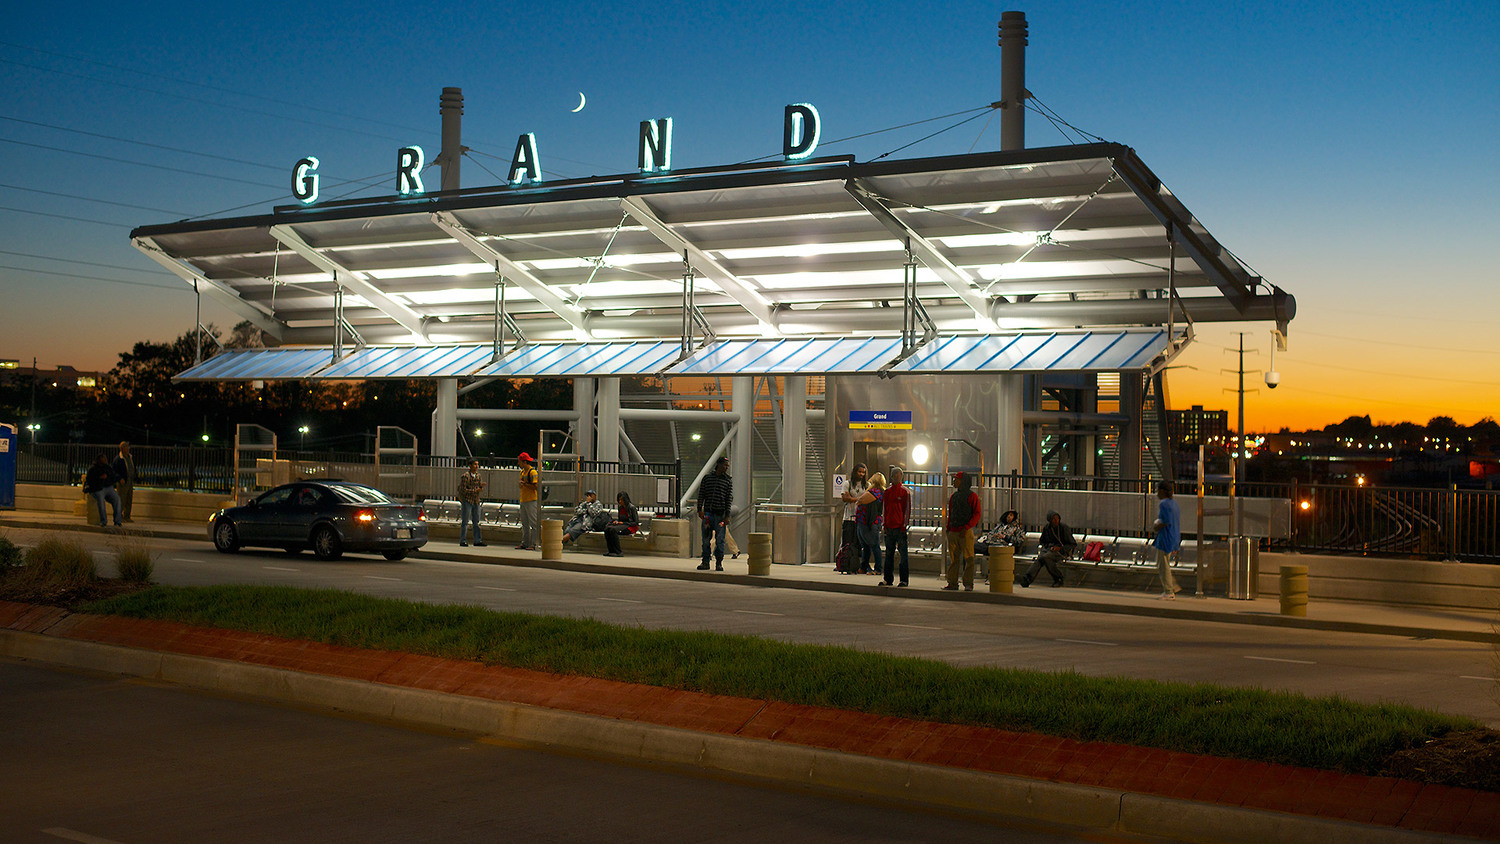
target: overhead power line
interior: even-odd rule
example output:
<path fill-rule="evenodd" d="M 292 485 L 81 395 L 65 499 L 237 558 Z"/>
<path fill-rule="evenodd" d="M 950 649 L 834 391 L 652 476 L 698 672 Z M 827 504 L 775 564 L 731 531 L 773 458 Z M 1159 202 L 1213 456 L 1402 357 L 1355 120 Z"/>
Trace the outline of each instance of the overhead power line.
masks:
<path fill-rule="evenodd" d="M 175 285 L 163 285 L 144 282 L 62 272 L 4 265 L 0 265 L 0 270 L 7 270 L 34 273 L 93 281 L 97 281 L 170 290 L 181 290 L 192 291 L 190 287 Z"/>
<path fill-rule="evenodd" d="M 110 156 L 73 150 L 52 146 L 4 138 L 0 138 L 0 142 L 72 155 L 134 165 L 148 168 L 261 187 L 271 187 L 265 183 L 178 168 L 136 161 Z"/>
<path fill-rule="evenodd" d="M 119 142 L 177 153 L 190 155 L 281 172 L 287 168 L 267 164 L 149 142 L 130 139 L 117 136 L 71 128 L 52 124 L 0 115 L 1 120 Z"/>
<path fill-rule="evenodd" d="M 70 199 L 97 203 L 180 216 L 181 212 L 166 209 L 162 209 L 88 197 L 77 195 L 24 187 L 0 183 L 0 188 L 40 194 Z"/>

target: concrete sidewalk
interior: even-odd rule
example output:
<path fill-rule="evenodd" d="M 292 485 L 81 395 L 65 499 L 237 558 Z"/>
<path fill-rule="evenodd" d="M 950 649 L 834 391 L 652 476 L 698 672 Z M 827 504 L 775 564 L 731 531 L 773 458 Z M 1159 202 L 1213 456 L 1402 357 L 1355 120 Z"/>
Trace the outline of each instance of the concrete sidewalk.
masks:
<path fill-rule="evenodd" d="M 430 542 L 412 557 L 631 576 L 703 581 L 717 580 L 761 587 L 904 597 L 913 600 L 942 600 L 1039 607 L 1175 619 L 1492 643 L 1500 643 L 1496 614 L 1331 601 L 1310 600 L 1305 618 L 1280 615 L 1277 599 L 1232 600 L 1221 597 L 1195 598 L 1185 591 L 1172 601 L 1157 600 L 1155 593 L 1075 587 L 1053 588 L 1040 584 L 1022 590 L 1017 584 L 1012 593 L 989 592 L 986 584 L 976 583 L 975 592 L 942 590 L 943 581 L 933 575 L 913 573 L 910 588 L 882 587 L 877 576 L 840 575 L 829 565 L 773 565 L 769 576 L 749 576 L 746 556 L 725 560 L 725 572 L 697 572 L 697 560 L 649 556 L 613 558 L 594 553 L 565 550 L 558 561 L 541 560 L 539 552 L 517 550 L 505 545 L 459 547 L 456 542 L 438 539 Z M 49 512 L 20 510 L 0 512 L 0 527 L 76 531 L 110 536 L 118 531 L 88 525 L 80 517 Z M 136 521 L 124 529 L 135 535 L 208 542 L 207 526 L 155 521 Z"/>

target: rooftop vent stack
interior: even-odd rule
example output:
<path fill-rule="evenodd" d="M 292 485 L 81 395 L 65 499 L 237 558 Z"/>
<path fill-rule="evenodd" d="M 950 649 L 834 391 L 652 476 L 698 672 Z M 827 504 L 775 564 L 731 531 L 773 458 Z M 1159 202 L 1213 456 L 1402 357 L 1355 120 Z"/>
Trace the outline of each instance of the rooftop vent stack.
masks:
<path fill-rule="evenodd" d="M 1005 11 L 999 23 L 999 45 L 1002 51 L 1002 81 L 1001 149 L 1005 151 L 1025 149 L 1025 51 L 1028 40 L 1028 26 L 1024 11 Z"/>
<path fill-rule="evenodd" d="M 459 190 L 460 186 L 460 166 L 463 149 L 461 142 L 461 122 L 463 111 L 463 97 L 461 88 L 453 87 L 444 87 L 440 99 L 441 127 L 441 151 L 438 159 L 441 169 L 441 191 Z"/>

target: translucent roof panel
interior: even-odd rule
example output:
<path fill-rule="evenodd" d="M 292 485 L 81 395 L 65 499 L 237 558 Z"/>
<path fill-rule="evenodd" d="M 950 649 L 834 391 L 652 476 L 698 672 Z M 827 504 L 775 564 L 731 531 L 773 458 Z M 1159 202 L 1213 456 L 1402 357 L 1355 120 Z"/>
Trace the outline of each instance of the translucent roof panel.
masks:
<path fill-rule="evenodd" d="M 493 345 L 443 345 L 439 346 L 364 347 L 317 374 L 317 379 L 395 379 L 457 377 L 467 376 L 489 363 L 493 356 Z"/>
<path fill-rule="evenodd" d="M 306 378 L 329 364 L 333 359 L 333 350 L 329 348 L 307 348 L 247 349 L 227 350 L 175 376 L 174 380 L 197 381 L 273 380 Z"/>
<path fill-rule="evenodd" d="M 858 338 L 815 338 L 744 340 L 725 340 L 712 343 L 672 369 L 670 375 L 828 374 L 874 372 L 894 358 L 901 349 L 901 338 L 885 337 L 862 337 Z"/>
<path fill-rule="evenodd" d="M 1163 329 L 1088 331 L 953 337 L 932 342 L 894 368 L 894 372 L 923 373 L 943 373 L 1026 371 L 1109 371 L 1143 369 L 1167 346 L 1167 332 Z"/>
<path fill-rule="evenodd" d="M 475 373 L 476 377 L 564 377 L 587 376 L 648 375 L 659 373 L 676 359 L 680 351 L 680 343 L 673 341 L 639 341 L 536 345 L 524 347 L 507 355 L 499 361 Z"/>

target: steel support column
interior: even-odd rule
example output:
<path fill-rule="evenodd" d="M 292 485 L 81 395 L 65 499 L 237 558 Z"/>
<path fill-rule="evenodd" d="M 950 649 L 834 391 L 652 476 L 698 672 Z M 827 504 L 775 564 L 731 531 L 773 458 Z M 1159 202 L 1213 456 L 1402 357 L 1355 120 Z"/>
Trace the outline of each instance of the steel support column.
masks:
<path fill-rule="evenodd" d="M 574 399 L 574 410 L 578 415 L 574 434 L 575 452 L 584 460 L 595 460 L 594 419 L 595 378 L 578 377 L 573 379 Z"/>
<path fill-rule="evenodd" d="M 620 379 L 616 377 L 602 377 L 597 379 L 597 422 L 598 428 L 597 459 L 606 462 L 619 461 L 622 431 L 620 424 Z"/>
<path fill-rule="evenodd" d="M 431 454 L 435 456 L 457 456 L 457 398 L 458 384 L 457 379 L 438 379 L 436 383 L 436 407 L 434 415 L 431 436 Z"/>
<path fill-rule="evenodd" d="M 753 488 L 751 470 L 753 412 L 755 403 L 753 378 L 748 376 L 734 376 L 731 380 L 731 391 L 732 411 L 738 417 L 731 459 L 731 471 L 733 482 L 735 516 L 749 511 L 752 505 L 752 494 Z M 738 527 L 735 538 L 742 548 L 747 546 L 749 530 L 745 521 L 735 517 L 730 524 Z"/>
<path fill-rule="evenodd" d="M 780 444 L 782 457 L 783 475 L 782 495 L 784 504 L 800 506 L 806 504 L 807 377 L 802 375 L 784 377 L 782 440 Z"/>

